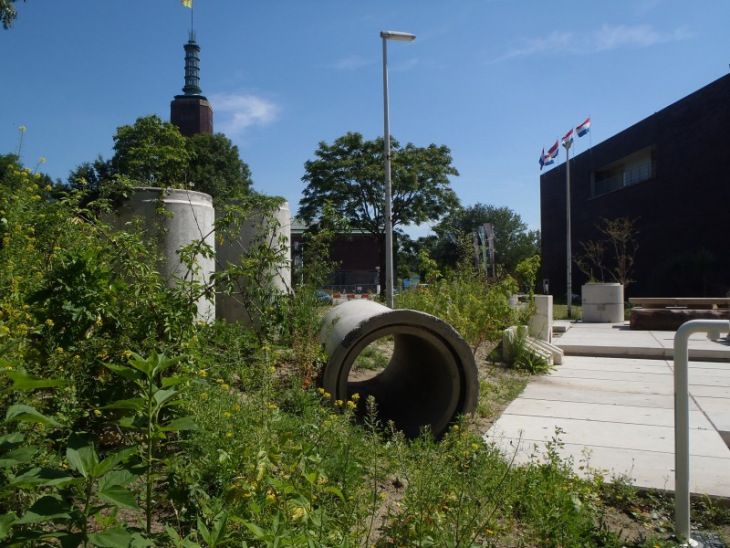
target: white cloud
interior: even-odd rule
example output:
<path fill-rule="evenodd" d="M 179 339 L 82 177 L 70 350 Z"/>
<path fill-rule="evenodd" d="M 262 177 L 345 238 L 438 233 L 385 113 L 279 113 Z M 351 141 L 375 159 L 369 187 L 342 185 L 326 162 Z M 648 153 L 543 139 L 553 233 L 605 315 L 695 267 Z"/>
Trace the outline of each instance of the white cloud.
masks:
<path fill-rule="evenodd" d="M 214 110 L 216 130 L 226 134 L 230 138 L 241 135 L 248 128 L 254 126 L 268 126 L 276 120 L 281 109 L 277 104 L 267 98 L 250 94 L 221 93 L 211 95 L 209 98 Z"/>
<path fill-rule="evenodd" d="M 598 29 L 584 33 L 577 33 L 568 31 L 560 32 L 556 31 L 546 36 L 528 40 L 495 60 L 495 62 L 513 58 L 537 55 L 574 54 L 587 54 L 610 51 L 623 48 L 642 48 L 664 43 L 680 41 L 692 36 L 687 29 L 683 27 L 667 33 L 659 31 L 649 25 L 617 26 L 604 25 Z"/>
<path fill-rule="evenodd" d="M 375 62 L 371 59 L 356 55 L 351 55 L 345 58 L 338 61 L 333 65 L 335 69 L 342 70 L 355 70 L 369 65 Z"/>

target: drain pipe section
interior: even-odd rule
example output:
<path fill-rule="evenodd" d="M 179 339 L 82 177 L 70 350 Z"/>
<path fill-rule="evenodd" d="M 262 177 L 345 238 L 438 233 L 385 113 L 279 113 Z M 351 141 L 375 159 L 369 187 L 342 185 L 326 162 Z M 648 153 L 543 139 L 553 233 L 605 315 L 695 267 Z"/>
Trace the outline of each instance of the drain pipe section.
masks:
<path fill-rule="evenodd" d="M 360 396 L 360 413 L 364 413 L 365 403 L 370 395 L 375 398 L 379 420 L 384 426 L 390 421 L 409 438 L 417 437 L 423 428 L 428 428 L 437 439 L 446 432 L 449 426 L 459 415 L 475 413 L 477 404 L 479 384 L 474 356 L 468 345 L 453 327 L 435 316 L 414 310 L 390 309 L 373 301 L 354 300 L 334 306 L 326 316 L 320 334 L 320 340 L 328 357 L 321 379 L 322 387 L 336 400 L 346 401 L 356 393 Z M 378 375 L 362 381 L 350 376 L 355 361 L 365 348 L 376 341 L 392 336 L 393 350 L 388 364 Z"/>
<path fill-rule="evenodd" d="M 675 533 L 681 542 L 688 542 L 690 546 L 696 546 L 697 542 L 690 539 L 690 500 L 689 477 L 689 398 L 688 375 L 688 341 L 690 336 L 695 333 L 707 333 L 709 340 L 715 340 L 721 338 L 721 333 L 730 330 L 730 321 L 720 320 L 691 320 L 680 326 L 675 334 L 674 341 L 674 378 L 675 420 Z"/>

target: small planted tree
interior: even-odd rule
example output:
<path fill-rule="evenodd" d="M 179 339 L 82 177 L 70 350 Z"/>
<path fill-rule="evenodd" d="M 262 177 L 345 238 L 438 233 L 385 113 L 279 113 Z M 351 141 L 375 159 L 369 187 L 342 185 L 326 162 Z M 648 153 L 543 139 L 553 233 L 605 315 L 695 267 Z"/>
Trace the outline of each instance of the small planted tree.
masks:
<path fill-rule="evenodd" d="M 637 233 L 636 226 L 637 219 L 624 217 L 610 220 L 605 218 L 601 219 L 598 230 L 606 237 L 598 241 L 590 240 L 586 242 L 581 242 L 582 253 L 574 258 L 575 263 L 582 272 L 588 276 L 591 282 L 615 282 L 625 286 L 633 282 L 631 278 L 638 245 L 635 239 Z"/>

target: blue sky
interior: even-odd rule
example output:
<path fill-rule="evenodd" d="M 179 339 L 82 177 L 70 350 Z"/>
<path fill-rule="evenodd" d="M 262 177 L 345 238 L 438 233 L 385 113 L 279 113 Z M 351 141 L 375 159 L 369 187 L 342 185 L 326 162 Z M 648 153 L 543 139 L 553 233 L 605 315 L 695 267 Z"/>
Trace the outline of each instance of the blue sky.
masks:
<path fill-rule="evenodd" d="M 511 207 L 533 228 L 540 228 L 538 156 L 571 128 L 592 117 L 591 134 L 575 142 L 578 154 L 727 73 L 730 60 L 730 3 L 726 0 L 557 0 L 552 2 L 520 0 L 372 0 L 365 2 L 338 0 L 195 0 L 195 30 L 201 50 L 201 88 L 214 107 L 215 129 L 228 135 L 252 170 L 256 190 L 286 197 L 294 214 L 303 190 L 303 166 L 323 140 L 329 143 L 351 130 L 373 139 L 383 133 L 382 56 L 381 30 L 405 31 L 418 35 L 414 43 L 388 42 L 391 132 L 401 143 L 448 145 L 460 175 L 451 184 L 465 206 L 479 203 Z M 115 128 L 152 113 L 169 120 L 169 103 L 183 86 L 184 50 L 190 26 L 190 12 L 176 0 L 32 0 L 18 4 L 19 18 L 12 30 L 0 31 L 2 75 L 0 90 L 0 153 L 18 152 L 20 126 L 26 126 L 21 153 L 25 165 L 34 168 L 41 157 L 46 159 L 40 170 L 64 181 L 72 168 L 97 156 L 111 157 Z M 566 159 L 562 149 L 556 166 Z M 428 229 L 410 231 L 417 237 Z"/>

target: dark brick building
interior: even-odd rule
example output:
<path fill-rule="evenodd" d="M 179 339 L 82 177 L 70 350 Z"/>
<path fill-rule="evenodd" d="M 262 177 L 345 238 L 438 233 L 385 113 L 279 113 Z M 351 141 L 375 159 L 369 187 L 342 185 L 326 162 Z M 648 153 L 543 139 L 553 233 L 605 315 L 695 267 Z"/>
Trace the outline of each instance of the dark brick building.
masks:
<path fill-rule="evenodd" d="M 637 281 L 626 288 L 626 296 L 725 296 L 730 288 L 730 75 L 721 78 L 571 159 L 571 233 L 573 258 L 582 250 L 580 243 L 603 238 L 596 228 L 601 219 L 636 218 L 638 248 L 632 279 Z M 566 167 L 564 163 L 540 176 L 543 279 L 549 279 L 551 294 L 564 295 L 566 291 Z M 577 293 L 587 278 L 573 263 L 572 292 Z"/>
<path fill-rule="evenodd" d="M 329 283 L 325 288 L 334 292 L 353 293 L 375 293 L 386 284 L 380 267 L 384 260 L 384 237 L 362 232 L 354 231 L 350 233 L 339 235 L 333 243 L 331 253 L 327 259 L 336 263 L 337 267 Z M 294 273 L 301 267 L 302 255 L 301 243 L 305 225 L 298 221 L 293 221 L 291 231 L 291 257 Z M 298 280 L 292 279 L 293 286 L 297 284 Z"/>

